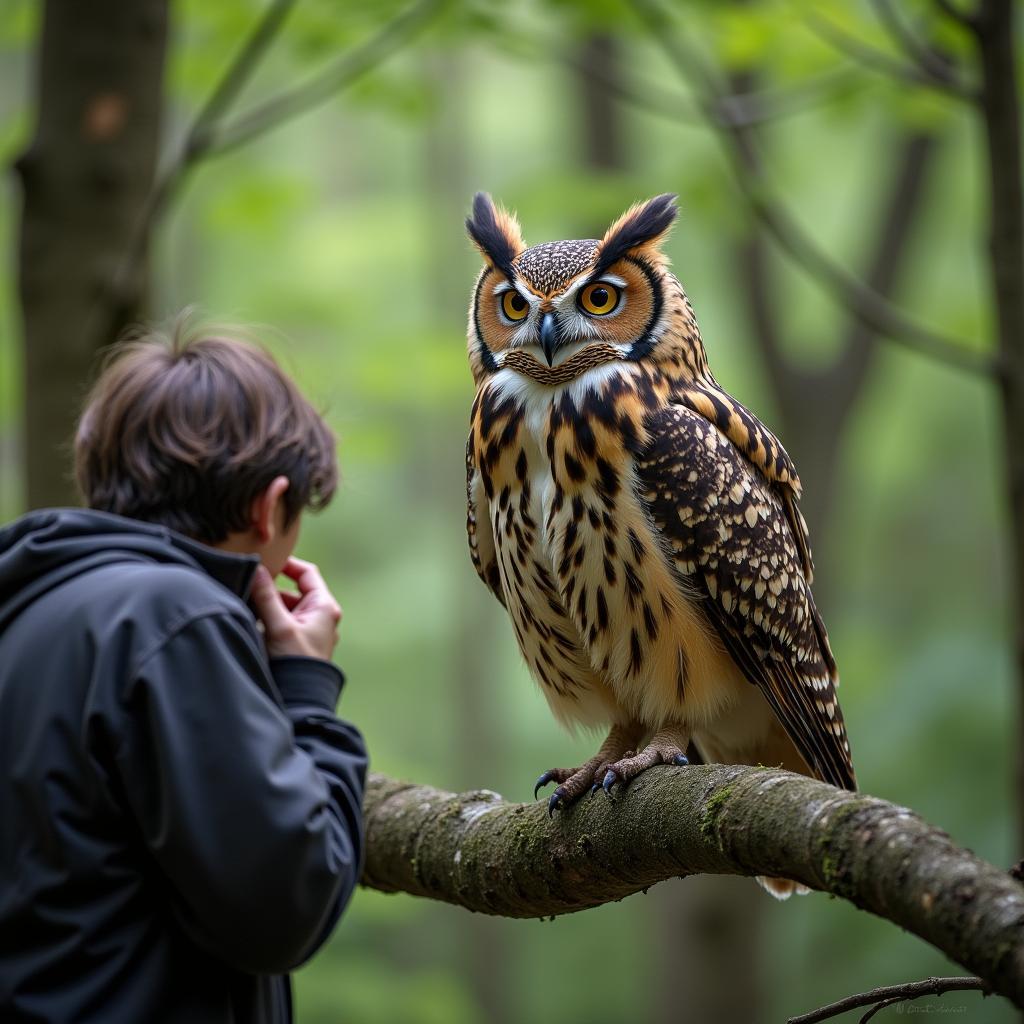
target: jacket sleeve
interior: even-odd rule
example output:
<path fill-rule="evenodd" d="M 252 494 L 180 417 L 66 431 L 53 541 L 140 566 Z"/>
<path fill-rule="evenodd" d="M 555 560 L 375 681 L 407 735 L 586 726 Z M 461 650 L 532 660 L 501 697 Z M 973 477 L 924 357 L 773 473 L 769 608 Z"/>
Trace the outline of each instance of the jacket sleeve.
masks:
<path fill-rule="evenodd" d="M 328 936 L 359 879 L 363 840 L 361 807 L 366 768 L 365 747 L 359 733 L 332 713 L 343 679 L 334 665 L 314 659 L 290 658 L 275 661 L 272 677 L 257 633 L 238 616 L 225 612 L 198 617 L 181 626 L 136 668 L 125 696 L 117 761 L 122 789 L 146 844 L 169 883 L 168 908 L 194 942 L 232 966 L 251 973 L 285 973 L 307 959 Z"/>

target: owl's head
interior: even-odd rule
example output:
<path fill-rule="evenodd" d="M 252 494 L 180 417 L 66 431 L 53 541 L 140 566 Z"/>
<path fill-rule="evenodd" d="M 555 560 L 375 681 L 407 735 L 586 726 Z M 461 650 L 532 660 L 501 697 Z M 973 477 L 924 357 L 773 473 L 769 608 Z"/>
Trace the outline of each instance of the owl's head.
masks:
<path fill-rule="evenodd" d="M 694 315 L 660 248 L 677 215 L 674 195 L 664 194 L 632 207 L 610 226 L 602 239 L 564 240 L 526 248 L 517 219 L 482 193 L 476 194 L 466 229 L 485 261 L 474 292 L 469 319 L 469 359 L 477 381 L 507 366 L 544 383 L 561 384 L 600 363 L 657 358 L 660 349 L 700 346 Z"/>

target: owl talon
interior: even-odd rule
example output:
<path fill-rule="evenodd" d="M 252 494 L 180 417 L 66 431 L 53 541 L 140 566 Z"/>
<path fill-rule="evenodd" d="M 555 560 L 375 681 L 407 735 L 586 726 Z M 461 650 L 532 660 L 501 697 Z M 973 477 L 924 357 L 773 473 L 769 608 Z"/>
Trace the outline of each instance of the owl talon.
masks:
<path fill-rule="evenodd" d="M 563 808 L 562 799 L 565 794 L 560 785 L 552 794 L 548 802 L 548 810 L 549 818 L 552 818 L 555 810 Z"/>
<path fill-rule="evenodd" d="M 689 759 L 685 755 L 681 754 L 677 754 L 673 759 L 673 764 L 682 766 L 690 764 Z"/>
<path fill-rule="evenodd" d="M 601 783 L 594 783 L 591 788 L 589 794 L 591 798 L 601 789 Z"/>
<path fill-rule="evenodd" d="M 550 782 L 554 780 L 556 774 L 554 770 L 548 770 L 543 773 L 536 782 L 534 790 L 534 800 L 538 799 L 539 790 Z"/>
<path fill-rule="evenodd" d="M 610 769 L 606 773 L 603 780 L 602 786 L 609 799 L 611 799 L 611 786 L 617 781 L 618 777 L 614 770 Z"/>

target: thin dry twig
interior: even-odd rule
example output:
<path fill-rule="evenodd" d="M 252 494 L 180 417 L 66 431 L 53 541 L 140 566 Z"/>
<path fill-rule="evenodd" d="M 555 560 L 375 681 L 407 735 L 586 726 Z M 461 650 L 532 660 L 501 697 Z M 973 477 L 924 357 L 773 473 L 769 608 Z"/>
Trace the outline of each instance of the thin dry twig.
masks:
<path fill-rule="evenodd" d="M 838 1016 L 851 1010 L 867 1006 L 872 1008 L 860 1018 L 861 1024 L 865 1024 L 870 1018 L 888 1006 L 929 996 L 940 996 L 951 991 L 981 991 L 986 997 L 992 990 L 981 978 L 969 976 L 950 977 L 934 977 L 919 981 L 881 987 L 849 996 L 801 1015 L 789 1018 L 786 1024 L 813 1024 Z"/>
<path fill-rule="evenodd" d="M 723 93 L 716 71 L 706 63 L 700 50 L 687 44 L 679 27 L 670 20 L 659 0 L 632 0 L 635 7 L 684 79 L 690 82 L 707 123 L 716 128 L 735 170 L 737 181 L 757 220 L 805 271 L 870 328 L 894 342 L 954 368 L 992 379 L 1001 373 L 1001 365 L 995 357 L 975 351 L 964 342 L 935 331 L 919 323 L 832 258 L 820 246 L 781 205 L 771 199 L 754 141 L 744 126 L 718 122 L 714 115 L 716 97 Z"/>

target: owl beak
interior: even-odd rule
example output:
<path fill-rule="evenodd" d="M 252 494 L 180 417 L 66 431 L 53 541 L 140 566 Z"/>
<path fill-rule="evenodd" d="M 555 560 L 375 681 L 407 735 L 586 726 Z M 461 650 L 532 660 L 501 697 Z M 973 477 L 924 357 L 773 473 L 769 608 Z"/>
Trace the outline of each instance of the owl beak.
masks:
<path fill-rule="evenodd" d="M 559 335 L 554 313 L 548 312 L 543 314 L 540 329 L 540 344 L 544 353 L 549 366 L 553 366 L 553 356 L 560 343 Z"/>

